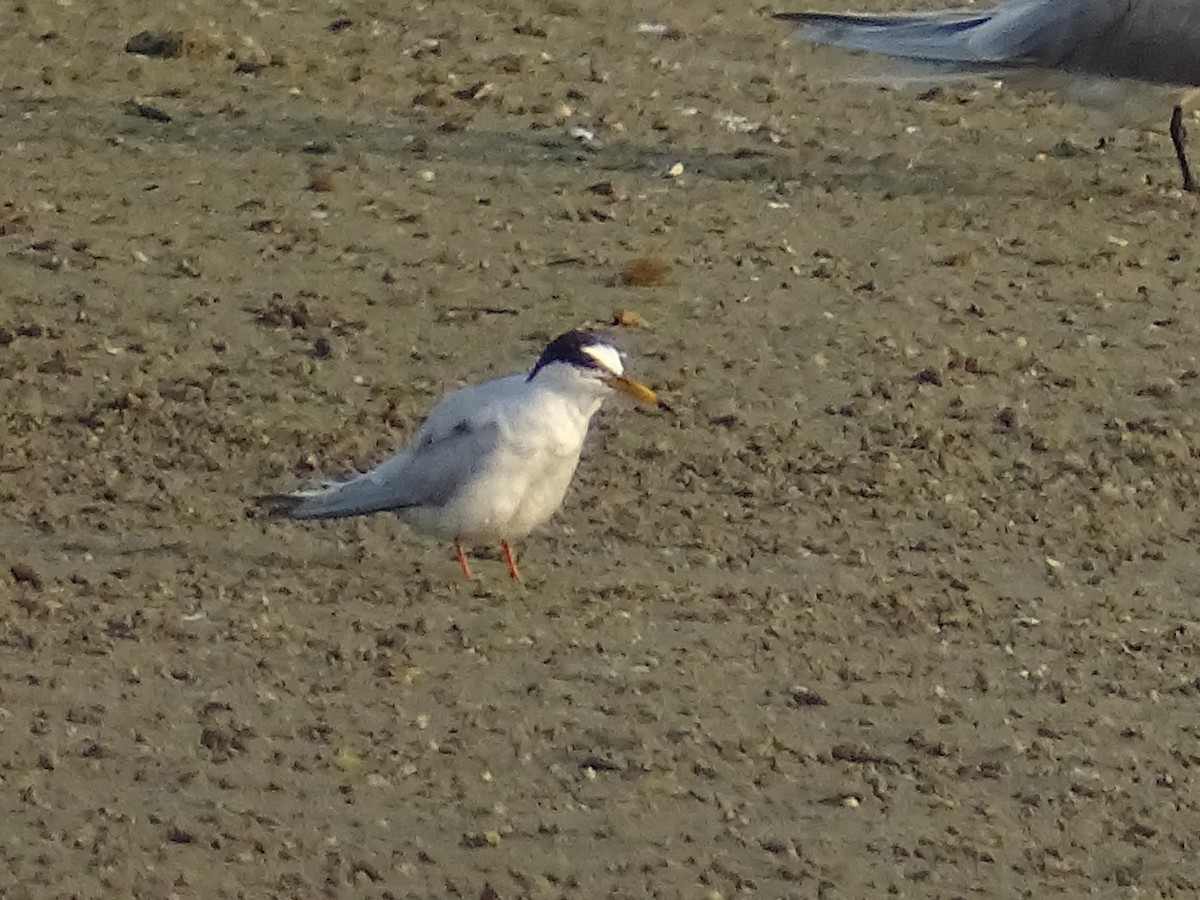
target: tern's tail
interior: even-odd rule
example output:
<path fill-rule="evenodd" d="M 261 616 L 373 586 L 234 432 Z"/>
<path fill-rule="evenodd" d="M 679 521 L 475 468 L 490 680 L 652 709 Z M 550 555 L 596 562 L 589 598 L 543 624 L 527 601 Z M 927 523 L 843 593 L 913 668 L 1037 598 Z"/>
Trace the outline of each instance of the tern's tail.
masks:
<path fill-rule="evenodd" d="M 993 12 L 969 13 L 959 10 L 901 15 L 837 14 L 831 13 L 778 13 L 775 18 L 800 23 L 795 35 L 799 39 L 846 49 L 872 52 L 900 58 L 933 63 L 949 63 L 961 68 L 992 67 L 1014 62 L 1008 55 L 1008 48 L 996 47 L 987 27 L 993 21 Z"/>
<path fill-rule="evenodd" d="M 268 517 L 298 519 L 327 519 L 348 517 L 378 512 L 391 506 L 372 483 L 363 475 L 348 481 L 326 483 L 312 489 L 299 491 L 289 494 L 273 494 L 256 498 L 259 507 Z"/>

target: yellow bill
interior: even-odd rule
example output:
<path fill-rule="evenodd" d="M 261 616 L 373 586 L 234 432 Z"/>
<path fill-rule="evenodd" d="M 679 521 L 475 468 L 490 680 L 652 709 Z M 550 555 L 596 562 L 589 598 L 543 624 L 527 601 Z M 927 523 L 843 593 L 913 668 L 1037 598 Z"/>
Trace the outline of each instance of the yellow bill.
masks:
<path fill-rule="evenodd" d="M 614 389 L 632 398 L 636 401 L 647 405 L 660 407 L 665 409 L 669 408 L 654 391 L 637 381 L 622 375 L 611 374 L 604 376 L 604 382 Z"/>

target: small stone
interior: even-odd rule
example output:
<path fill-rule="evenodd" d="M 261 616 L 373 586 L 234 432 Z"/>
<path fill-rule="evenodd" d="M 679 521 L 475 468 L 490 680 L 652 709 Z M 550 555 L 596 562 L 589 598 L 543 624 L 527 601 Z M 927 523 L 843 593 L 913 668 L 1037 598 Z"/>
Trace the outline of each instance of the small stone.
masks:
<path fill-rule="evenodd" d="M 14 563 L 10 568 L 10 572 L 14 580 L 20 584 L 26 584 L 36 590 L 41 590 L 44 585 L 43 580 L 39 573 L 35 570 L 28 563 L 22 562 Z"/>
<path fill-rule="evenodd" d="M 177 58 L 183 54 L 184 46 L 184 35 L 178 31 L 159 33 L 143 31 L 130 38 L 125 45 L 125 52 L 132 54 L 165 59 Z"/>
<path fill-rule="evenodd" d="M 622 327 L 646 327 L 646 321 L 641 315 L 634 311 L 626 309 L 621 309 L 614 313 L 612 325 Z"/>
<path fill-rule="evenodd" d="M 348 748 L 342 747 L 337 753 L 333 761 L 336 766 L 343 771 L 351 771 L 359 767 L 363 761 Z"/>

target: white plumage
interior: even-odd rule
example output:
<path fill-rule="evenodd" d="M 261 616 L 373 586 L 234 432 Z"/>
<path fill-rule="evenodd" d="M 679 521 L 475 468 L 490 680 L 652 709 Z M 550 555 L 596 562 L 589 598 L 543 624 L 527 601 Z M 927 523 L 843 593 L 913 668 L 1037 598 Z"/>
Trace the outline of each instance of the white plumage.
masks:
<path fill-rule="evenodd" d="M 295 519 L 329 519 L 390 511 L 419 531 L 453 540 L 464 575 L 472 577 L 461 542 L 499 541 L 502 545 L 511 577 L 520 578 L 508 541 L 525 535 L 549 519 L 561 504 L 576 469 L 591 420 L 608 396 L 617 390 L 647 404 L 664 405 L 651 390 L 624 375 L 621 353 L 606 339 L 591 331 L 570 331 L 550 342 L 530 373 L 505 377 L 449 393 L 436 404 L 408 447 L 369 471 L 349 480 L 293 493 L 262 498 L 269 512 Z"/>

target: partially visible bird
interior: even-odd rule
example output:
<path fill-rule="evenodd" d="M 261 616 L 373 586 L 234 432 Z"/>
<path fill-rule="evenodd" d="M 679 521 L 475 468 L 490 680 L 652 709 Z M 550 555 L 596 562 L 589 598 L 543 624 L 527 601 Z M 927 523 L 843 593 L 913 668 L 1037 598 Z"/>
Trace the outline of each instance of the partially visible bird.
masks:
<path fill-rule="evenodd" d="M 1004 77 L 1016 70 L 1052 70 L 1083 78 L 1126 79 L 1184 89 L 1200 87 L 1200 0 L 1008 0 L 986 10 L 964 9 L 884 15 L 807 12 L 775 14 L 775 18 L 801 23 L 794 36 L 810 42 L 881 54 L 936 66 L 940 72 L 976 73 Z M 1178 98 L 1168 126 L 1186 191 L 1198 192 L 1185 151 L 1186 131 L 1183 121 L 1183 100 Z"/>
<path fill-rule="evenodd" d="M 409 446 L 371 470 L 349 480 L 324 484 L 314 489 L 259 498 L 268 514 L 295 519 L 327 519 L 390 512 L 418 530 L 452 540 L 464 576 L 473 579 L 462 542 L 500 541 L 511 578 L 521 579 L 509 541 L 525 535 L 549 519 L 561 504 L 577 466 L 591 420 L 608 396 L 619 391 L 645 404 L 667 407 L 652 390 L 624 374 L 623 356 L 610 339 L 590 330 L 571 330 L 550 341 L 531 371 L 450 392 L 435 405 Z"/>

